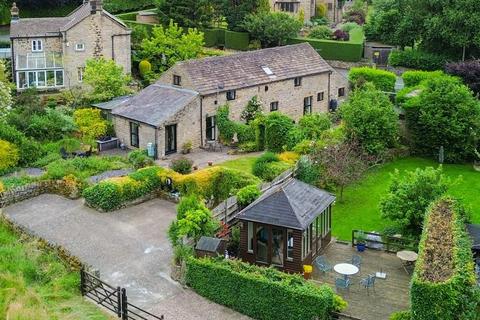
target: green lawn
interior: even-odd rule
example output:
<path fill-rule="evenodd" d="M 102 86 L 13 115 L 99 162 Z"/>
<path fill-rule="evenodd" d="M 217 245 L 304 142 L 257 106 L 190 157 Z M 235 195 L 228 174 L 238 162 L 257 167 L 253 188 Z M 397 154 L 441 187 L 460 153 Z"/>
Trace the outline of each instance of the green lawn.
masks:
<path fill-rule="evenodd" d="M 390 223 L 381 218 L 378 206 L 381 198 L 386 193 L 391 181 L 390 175 L 396 168 L 402 172 L 406 170 L 413 170 L 419 167 L 434 166 L 435 168 L 438 164 L 433 161 L 419 158 L 405 158 L 384 165 L 369 172 L 361 182 L 345 188 L 343 202 L 337 201 L 333 210 L 332 227 L 333 236 L 343 240 L 351 240 L 351 229 L 361 229 L 367 231 L 381 231 Z M 474 171 L 472 165 L 443 165 L 445 174 L 455 180 L 460 176 L 460 180 L 450 188 L 450 194 L 454 196 L 462 199 L 464 204 L 472 210 L 472 220 L 476 223 L 480 223 L 480 172 Z"/>
<path fill-rule="evenodd" d="M 91 303 L 87 302 L 81 297 L 79 289 L 79 273 L 70 271 L 55 254 L 38 249 L 38 243 L 21 239 L 13 233 L 0 220 L 0 319 L 32 319 L 39 320 L 62 319 L 71 320 L 76 319 L 103 320 L 112 319 Z"/>
<path fill-rule="evenodd" d="M 234 160 L 230 160 L 219 164 L 219 166 L 226 167 L 231 169 L 235 169 L 239 170 L 253 174 L 252 171 L 253 165 L 255 161 L 258 157 L 256 156 L 245 156 L 247 157 L 242 157 Z"/>

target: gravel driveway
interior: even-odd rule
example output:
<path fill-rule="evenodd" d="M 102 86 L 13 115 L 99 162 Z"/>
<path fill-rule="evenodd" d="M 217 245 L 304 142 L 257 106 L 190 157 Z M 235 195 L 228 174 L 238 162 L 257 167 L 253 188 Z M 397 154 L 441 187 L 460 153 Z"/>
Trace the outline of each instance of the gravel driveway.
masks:
<path fill-rule="evenodd" d="M 167 238 L 167 230 L 170 223 L 175 217 L 175 205 L 163 200 L 155 199 L 136 206 L 109 213 L 100 213 L 83 205 L 82 200 L 72 201 L 56 195 L 45 194 L 7 207 L 3 211 L 17 223 L 26 227 L 40 237 L 65 247 L 73 254 L 85 262 L 100 270 L 101 278 L 111 285 L 125 287 L 130 302 L 158 314 L 164 314 L 166 319 L 250 319 L 229 309 L 204 299 L 189 289 L 185 289 L 170 278 L 170 265 L 172 250 Z"/>

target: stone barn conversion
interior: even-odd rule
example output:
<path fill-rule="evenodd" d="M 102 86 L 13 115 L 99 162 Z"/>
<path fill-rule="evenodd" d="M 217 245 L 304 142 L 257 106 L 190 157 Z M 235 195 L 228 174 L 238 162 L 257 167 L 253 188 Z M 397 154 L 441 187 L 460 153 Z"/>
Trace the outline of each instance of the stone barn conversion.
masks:
<path fill-rule="evenodd" d="M 344 100 L 348 86 L 347 80 L 337 73 L 328 64 L 309 44 L 305 43 L 234 54 L 180 62 L 165 72 L 157 82 L 138 93 L 135 97 L 113 109 L 112 114 L 117 136 L 123 144 L 129 148 L 138 148 L 145 149 L 149 143 L 156 144 L 158 157 L 174 153 L 186 142 L 191 142 L 193 148 L 203 147 L 208 141 L 216 141 L 218 137 L 215 117 L 218 107 L 228 104 L 230 108 L 230 117 L 234 120 L 240 121 L 240 116 L 249 100 L 256 96 L 264 107 L 264 112 L 278 111 L 287 115 L 297 121 L 305 114 L 329 111 L 330 100 Z"/>

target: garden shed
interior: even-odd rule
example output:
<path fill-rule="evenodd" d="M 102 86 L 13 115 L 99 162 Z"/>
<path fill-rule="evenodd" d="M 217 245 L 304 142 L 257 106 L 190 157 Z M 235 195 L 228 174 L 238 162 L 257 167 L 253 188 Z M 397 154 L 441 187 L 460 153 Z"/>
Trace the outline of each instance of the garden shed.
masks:
<path fill-rule="evenodd" d="M 219 255 L 223 255 L 225 250 L 225 241 L 218 238 L 202 236 L 195 247 L 195 253 L 197 257 L 216 257 Z"/>
<path fill-rule="evenodd" d="M 241 232 L 240 247 L 240 257 L 247 262 L 267 266 L 274 266 L 286 272 L 295 272 L 299 273 L 303 271 L 303 265 L 311 265 L 313 260 L 318 256 L 331 240 L 331 228 L 332 206 L 335 200 L 334 195 L 293 178 L 291 178 L 269 189 L 258 199 L 243 210 L 238 215 Z"/>

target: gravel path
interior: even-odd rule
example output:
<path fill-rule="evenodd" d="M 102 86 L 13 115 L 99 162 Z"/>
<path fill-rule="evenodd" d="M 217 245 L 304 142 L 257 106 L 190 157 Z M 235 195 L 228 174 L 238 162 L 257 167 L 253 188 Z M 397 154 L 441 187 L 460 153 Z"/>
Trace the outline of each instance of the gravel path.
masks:
<path fill-rule="evenodd" d="M 45 194 L 4 208 L 5 213 L 18 224 L 22 225 L 41 237 L 66 248 L 73 254 L 85 262 L 100 270 L 101 278 L 111 285 L 125 287 L 130 302 L 157 314 L 164 314 L 166 320 L 245 319 L 249 318 L 205 299 L 192 291 L 184 288 L 170 278 L 170 267 L 172 252 L 167 236 L 167 230 L 170 223 L 175 217 L 175 204 L 162 200 L 156 199 L 131 207 L 109 213 L 100 213 L 83 205 L 82 200 L 69 200 L 56 195 Z"/>
<path fill-rule="evenodd" d="M 33 177 L 37 177 L 42 176 L 45 172 L 45 170 L 38 168 L 25 168 L 18 171 L 3 176 L 4 178 L 15 177 L 20 177 L 25 175 L 28 176 Z"/>
<path fill-rule="evenodd" d="M 109 178 L 126 176 L 127 175 L 132 172 L 133 172 L 133 169 L 121 169 L 117 170 L 112 170 L 104 172 L 98 175 L 92 176 L 87 180 L 91 183 L 97 183 Z"/>

